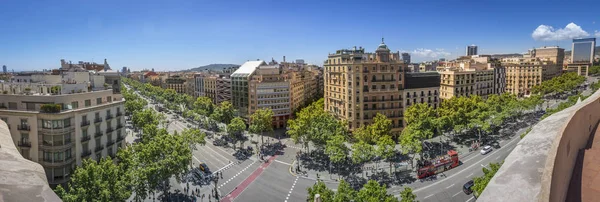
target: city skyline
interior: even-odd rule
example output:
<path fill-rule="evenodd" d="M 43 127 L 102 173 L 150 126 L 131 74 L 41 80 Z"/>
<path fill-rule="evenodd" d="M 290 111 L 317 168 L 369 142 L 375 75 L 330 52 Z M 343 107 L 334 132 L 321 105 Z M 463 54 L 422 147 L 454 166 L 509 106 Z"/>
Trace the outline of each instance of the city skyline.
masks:
<path fill-rule="evenodd" d="M 13 1 L 5 3 L 7 9 L 0 14 L 0 18 L 13 20 L 0 22 L 0 26 L 8 30 L 0 34 L 0 65 L 6 65 L 10 71 L 23 71 L 58 68 L 61 64 L 57 61 L 62 58 L 100 63 L 107 58 L 115 69 L 127 66 L 133 70 L 154 69 L 158 71 L 187 69 L 215 63 L 241 64 L 248 60 L 276 58 L 279 62 L 285 55 L 289 61 L 302 58 L 308 63 L 322 66 L 327 54 L 339 49 L 363 46 L 369 53 L 375 50 L 381 37 L 394 51 L 409 52 L 413 62 L 427 61 L 442 58 L 452 59 L 462 55 L 466 46 L 474 44 L 479 47 L 478 54 L 523 53 L 533 47 L 557 45 L 570 51 L 571 38 L 600 36 L 598 18 L 592 11 L 597 3 L 591 2 L 582 7 L 575 3 L 563 5 L 549 3 L 521 2 L 517 7 L 508 2 L 482 2 L 456 3 L 434 2 L 386 2 L 363 4 L 352 2 L 342 4 L 337 2 L 310 2 L 294 5 L 283 2 L 195 2 L 181 1 L 176 3 L 137 1 L 102 3 L 70 1 L 57 3 L 53 2 L 42 2 L 34 5 Z"/>

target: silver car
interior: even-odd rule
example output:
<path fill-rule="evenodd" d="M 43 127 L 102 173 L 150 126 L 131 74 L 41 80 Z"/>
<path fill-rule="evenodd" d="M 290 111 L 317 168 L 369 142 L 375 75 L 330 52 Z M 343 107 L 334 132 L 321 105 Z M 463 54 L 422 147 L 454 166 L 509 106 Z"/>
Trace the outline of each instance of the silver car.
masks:
<path fill-rule="evenodd" d="M 492 151 L 492 147 L 488 145 L 487 145 L 483 147 L 480 152 L 483 156 L 484 155 Z"/>

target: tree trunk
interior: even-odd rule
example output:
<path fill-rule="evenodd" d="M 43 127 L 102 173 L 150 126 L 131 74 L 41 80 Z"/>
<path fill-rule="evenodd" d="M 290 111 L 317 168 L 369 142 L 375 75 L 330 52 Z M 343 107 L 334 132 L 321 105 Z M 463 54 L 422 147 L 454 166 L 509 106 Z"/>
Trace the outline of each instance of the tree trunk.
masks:
<path fill-rule="evenodd" d="M 392 162 L 390 159 L 389 163 L 389 167 L 390 177 L 392 174 Z"/>

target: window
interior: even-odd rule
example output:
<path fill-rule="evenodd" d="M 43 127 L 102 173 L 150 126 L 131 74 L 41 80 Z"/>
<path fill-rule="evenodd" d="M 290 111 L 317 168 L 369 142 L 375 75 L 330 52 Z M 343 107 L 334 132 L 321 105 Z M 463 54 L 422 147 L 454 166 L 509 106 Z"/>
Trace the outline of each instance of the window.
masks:
<path fill-rule="evenodd" d="M 72 102 L 71 103 L 72 109 L 78 109 L 78 102 L 76 101 Z"/>
<path fill-rule="evenodd" d="M 98 105 L 101 104 L 102 104 L 102 98 L 97 98 L 96 100 Z"/>
<path fill-rule="evenodd" d="M 107 96 L 107 102 L 112 102 L 112 97 L 111 96 Z"/>
<path fill-rule="evenodd" d="M 95 112 L 95 119 L 100 119 L 100 117 L 99 112 Z"/>
<path fill-rule="evenodd" d="M 88 99 L 84 101 L 85 108 L 86 107 L 92 106 L 91 105 L 91 100 Z"/>
<path fill-rule="evenodd" d="M 64 124 L 63 122 L 64 127 L 70 127 L 71 122 L 71 118 L 67 118 L 65 119 L 64 120 Z"/>
<path fill-rule="evenodd" d="M 11 109 L 17 109 L 17 103 L 15 102 L 10 102 L 7 104 L 9 104 L 8 108 Z"/>
<path fill-rule="evenodd" d="M 83 130 L 82 128 L 82 137 L 87 137 L 88 135 L 88 128 L 84 128 Z"/>
<path fill-rule="evenodd" d="M 87 121 L 87 115 L 82 115 L 82 121 L 85 122 Z"/>

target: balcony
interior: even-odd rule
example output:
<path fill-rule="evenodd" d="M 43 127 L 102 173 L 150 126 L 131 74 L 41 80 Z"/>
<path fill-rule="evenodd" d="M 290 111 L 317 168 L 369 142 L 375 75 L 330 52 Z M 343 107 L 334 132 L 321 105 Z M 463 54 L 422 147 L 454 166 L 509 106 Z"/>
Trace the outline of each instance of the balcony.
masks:
<path fill-rule="evenodd" d="M 106 144 L 107 147 L 109 147 L 115 144 L 115 141 L 111 139 L 109 139 Z"/>
<path fill-rule="evenodd" d="M 30 148 L 31 146 L 31 142 L 26 140 L 24 141 L 18 141 L 18 146 L 21 147 L 25 147 Z"/>
<path fill-rule="evenodd" d="M 105 120 L 109 120 L 113 118 L 113 115 L 112 114 L 108 114 L 107 113 L 106 118 Z"/>
<path fill-rule="evenodd" d="M 116 117 L 119 117 L 123 115 L 121 111 L 119 111 L 116 113 Z"/>
<path fill-rule="evenodd" d="M 92 138 L 91 137 L 90 135 L 85 135 L 87 136 L 82 136 L 81 141 L 83 143 L 88 141 Z"/>
<path fill-rule="evenodd" d="M 40 148 L 40 149 L 48 151 L 55 151 L 62 150 L 70 148 L 74 146 L 72 141 L 70 140 L 72 139 L 68 139 L 63 142 L 63 141 L 51 143 L 49 142 L 41 142 L 43 143 L 39 146 Z"/>
<path fill-rule="evenodd" d="M 30 131 L 30 126 L 28 125 L 18 125 L 18 130 L 29 131 Z"/>
<path fill-rule="evenodd" d="M 47 167 L 59 167 L 70 164 L 74 162 L 75 158 L 71 157 L 69 157 L 64 159 L 58 160 L 47 159 L 41 158 L 40 157 L 39 162 L 42 166 Z"/>
<path fill-rule="evenodd" d="M 114 131 L 115 130 L 111 127 L 107 127 L 106 129 L 106 133 L 110 133 Z"/>
<path fill-rule="evenodd" d="M 119 123 L 118 125 L 117 123 L 116 129 L 120 129 L 123 128 L 123 125 Z"/>
<path fill-rule="evenodd" d="M 119 142 L 125 139 L 125 137 L 123 136 L 117 136 L 117 142 Z"/>
<path fill-rule="evenodd" d="M 40 131 L 42 134 L 53 135 L 69 133 L 74 131 L 74 127 L 70 126 L 66 126 L 68 127 L 60 128 L 42 128 Z"/>
<path fill-rule="evenodd" d="M 90 121 L 88 120 L 83 120 L 81 123 L 81 127 L 89 126 L 90 125 Z"/>
<path fill-rule="evenodd" d="M 94 135 L 95 138 L 101 137 L 103 135 L 103 131 L 96 131 Z"/>
<path fill-rule="evenodd" d="M 102 145 L 98 145 L 100 146 L 95 147 L 94 151 L 97 152 L 101 152 L 104 148 L 104 146 Z"/>
<path fill-rule="evenodd" d="M 92 152 L 90 152 L 92 151 L 88 149 L 88 150 L 83 151 L 81 154 L 81 158 L 85 158 L 90 156 Z"/>
<path fill-rule="evenodd" d="M 98 123 L 102 122 L 102 119 L 100 117 L 96 117 L 94 120 L 94 123 Z"/>

